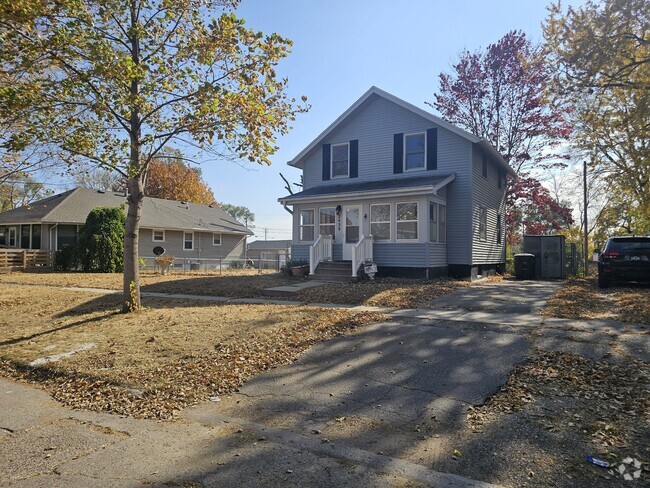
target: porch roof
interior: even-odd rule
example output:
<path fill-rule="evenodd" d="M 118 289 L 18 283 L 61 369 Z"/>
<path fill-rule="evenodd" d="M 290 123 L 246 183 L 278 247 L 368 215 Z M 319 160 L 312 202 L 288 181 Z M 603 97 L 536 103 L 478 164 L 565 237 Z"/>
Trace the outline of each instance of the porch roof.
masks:
<path fill-rule="evenodd" d="M 284 204 L 290 204 L 328 200 L 332 198 L 368 198 L 435 193 L 455 179 L 455 173 L 441 175 L 409 177 L 405 177 L 383 180 L 316 186 L 277 200 Z"/>

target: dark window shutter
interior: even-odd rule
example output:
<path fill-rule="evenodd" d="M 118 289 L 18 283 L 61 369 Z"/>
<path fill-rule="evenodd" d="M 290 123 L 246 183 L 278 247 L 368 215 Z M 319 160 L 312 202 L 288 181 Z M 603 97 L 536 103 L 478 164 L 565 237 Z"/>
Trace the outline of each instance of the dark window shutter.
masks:
<path fill-rule="evenodd" d="M 322 144 L 322 181 L 330 180 L 330 154 L 331 148 L 330 144 Z"/>
<path fill-rule="evenodd" d="M 349 165 L 350 165 L 349 170 L 349 177 L 354 178 L 358 177 L 358 140 L 351 140 L 349 143 L 350 158 Z"/>
<path fill-rule="evenodd" d="M 394 174 L 403 173 L 403 133 L 394 134 L 394 170 Z"/>
<path fill-rule="evenodd" d="M 437 170 L 437 128 L 427 129 L 427 170 Z"/>

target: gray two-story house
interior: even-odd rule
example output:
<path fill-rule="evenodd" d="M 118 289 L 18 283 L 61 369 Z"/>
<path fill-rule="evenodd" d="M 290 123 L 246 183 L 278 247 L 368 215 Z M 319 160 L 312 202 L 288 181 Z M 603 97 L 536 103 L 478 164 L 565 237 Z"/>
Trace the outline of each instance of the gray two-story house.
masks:
<path fill-rule="evenodd" d="M 279 199 L 280 203 L 293 207 L 292 259 L 304 259 L 310 262 L 310 272 L 317 275 L 320 269 L 333 262 L 349 269 L 349 276 L 355 277 L 362 264 L 373 261 L 382 275 L 475 277 L 503 270 L 505 263 L 505 200 L 506 178 L 515 176 L 514 171 L 489 143 L 376 87 L 372 87 L 295 157 L 288 164 L 303 171 L 303 191 Z"/>

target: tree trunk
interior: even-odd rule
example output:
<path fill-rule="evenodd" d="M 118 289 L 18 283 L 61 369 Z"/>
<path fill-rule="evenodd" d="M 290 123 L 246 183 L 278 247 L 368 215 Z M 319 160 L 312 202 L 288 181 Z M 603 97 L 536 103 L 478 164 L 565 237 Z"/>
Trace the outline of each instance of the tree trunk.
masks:
<path fill-rule="evenodd" d="M 127 217 L 125 224 L 124 249 L 123 296 L 123 304 L 122 311 L 126 313 L 140 309 L 141 304 L 140 297 L 140 283 L 138 253 L 139 231 L 144 188 L 142 175 L 138 175 L 128 179 L 127 186 L 129 194 L 127 199 L 128 203 Z"/>

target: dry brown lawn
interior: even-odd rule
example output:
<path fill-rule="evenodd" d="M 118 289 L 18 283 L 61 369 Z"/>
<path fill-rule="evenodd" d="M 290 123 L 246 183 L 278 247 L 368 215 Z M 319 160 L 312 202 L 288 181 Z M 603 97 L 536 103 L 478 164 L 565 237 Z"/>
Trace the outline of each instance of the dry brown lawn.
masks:
<path fill-rule="evenodd" d="M 541 313 L 545 316 L 574 319 L 608 319 L 641 324 L 650 324 L 650 287 L 641 285 L 617 286 L 602 290 L 598 288 L 596 277 L 591 276 L 586 278 L 578 278 L 567 280 L 564 286 L 553 295 Z"/>
<path fill-rule="evenodd" d="M 407 308 L 424 307 L 432 300 L 442 295 L 450 293 L 458 287 L 471 286 L 470 282 L 450 279 L 438 279 L 432 280 L 412 279 L 380 278 L 373 281 L 338 283 L 330 283 L 304 290 L 292 298 L 308 303 L 325 303 L 380 306 L 394 308 Z M 277 273 L 266 272 L 260 275 L 257 270 L 224 270 L 223 274 L 198 272 L 176 273 L 163 276 L 149 272 L 141 274 L 141 291 L 148 292 L 250 298 L 263 297 L 262 291 L 266 288 L 285 285 L 298 282 L 296 278 L 289 278 Z M 122 290 L 122 274 L 64 273 L 12 273 L 0 275 L 0 283 L 94 288 Z"/>
<path fill-rule="evenodd" d="M 141 287 L 142 291 L 166 293 L 177 293 L 244 298 L 259 297 L 264 288 L 289 284 L 292 280 L 277 273 L 264 272 L 260 273 L 256 270 L 242 269 L 235 270 L 224 270 L 221 274 L 217 272 L 174 272 L 164 276 L 151 272 L 145 272 L 141 274 Z M 98 288 L 116 290 L 122 290 L 122 274 L 100 273 L 27 273 L 14 272 L 7 274 L 0 274 L 0 283 L 43 285 L 67 287 L 77 287 Z"/>
<path fill-rule="evenodd" d="M 254 375 L 278 365 L 290 363 L 314 343 L 351 331 L 360 326 L 383 319 L 384 315 L 304 306 L 218 304 L 202 301 L 150 298 L 144 300 L 145 310 L 130 314 L 117 313 L 121 297 L 115 295 L 81 294 L 56 288 L 7 285 L 0 284 L 0 374 L 42 384 L 57 399 L 70 406 L 151 418 L 170 418 L 183 407 L 216 395 L 232 392 Z M 27 366 L 33 360 L 70 351 L 85 343 L 94 343 L 96 347 L 67 358 L 38 367 Z"/>

